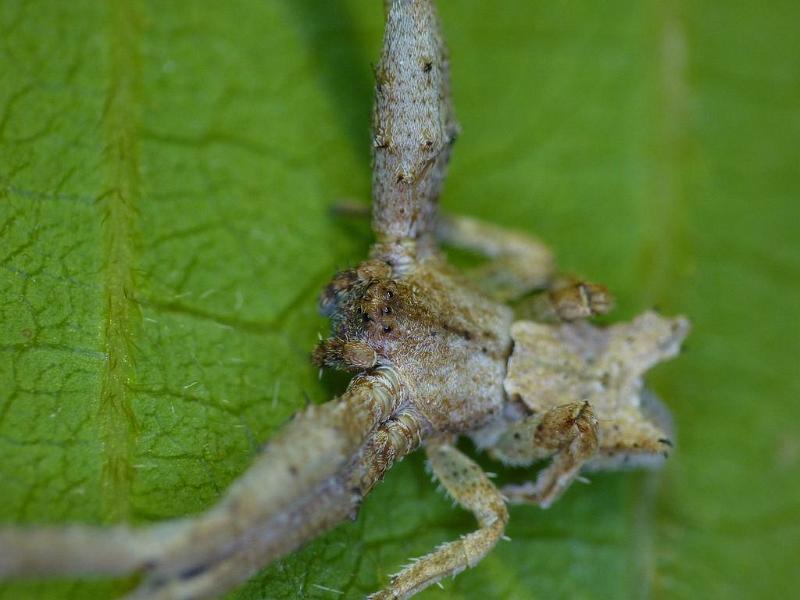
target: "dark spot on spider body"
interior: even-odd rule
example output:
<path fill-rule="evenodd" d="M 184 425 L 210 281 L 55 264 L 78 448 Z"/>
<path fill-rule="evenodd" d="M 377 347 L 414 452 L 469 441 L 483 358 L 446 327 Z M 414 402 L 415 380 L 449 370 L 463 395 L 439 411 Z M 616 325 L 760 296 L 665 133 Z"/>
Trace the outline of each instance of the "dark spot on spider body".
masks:
<path fill-rule="evenodd" d="M 205 564 L 201 564 L 192 567 L 180 573 L 179 577 L 183 580 L 191 579 L 200 575 L 206 571 L 209 565 Z"/>
<path fill-rule="evenodd" d="M 459 336 L 467 341 L 471 341 L 473 338 L 473 334 L 469 331 L 465 329 L 454 326 L 447 323 L 443 323 L 442 327 L 444 330 Z"/>

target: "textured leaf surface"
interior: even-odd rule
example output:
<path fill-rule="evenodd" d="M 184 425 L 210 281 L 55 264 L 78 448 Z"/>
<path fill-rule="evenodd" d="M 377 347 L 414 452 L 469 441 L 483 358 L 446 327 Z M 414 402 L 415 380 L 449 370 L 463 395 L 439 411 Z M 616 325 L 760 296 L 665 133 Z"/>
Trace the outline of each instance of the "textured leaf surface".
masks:
<path fill-rule="evenodd" d="M 203 510 L 246 467 L 255 448 L 308 398 L 321 402 L 339 389 L 342 381 L 317 378 L 306 357 L 324 323 L 315 313 L 315 295 L 332 272 L 363 257 L 370 238 L 366 227 L 339 223 L 326 213 L 333 198 L 369 196 L 368 124 L 372 73 L 382 28 L 380 2 L 240 1 L 228 3 L 84 2 L 5 2 L 0 7 L 0 516 L 6 522 L 149 522 Z M 800 553 L 800 396 L 797 300 L 800 295 L 799 205 L 800 63 L 795 29 L 800 13 L 794 2 L 773 2 L 767 10 L 751 2 L 505 2 L 500 4 L 462 0 L 441 4 L 453 56 L 456 103 L 463 127 L 444 201 L 448 208 L 537 233 L 556 247 L 565 267 L 608 283 L 618 293 L 620 319 L 651 305 L 690 315 L 696 325 L 686 355 L 656 371 L 650 382 L 675 410 L 680 446 L 662 475 L 599 475 L 589 487 L 576 487 L 553 509 L 514 508 L 509 537 L 480 565 L 425 598 L 781 597 L 800 586 L 796 558 Z M 361 516 L 262 573 L 235 594 L 234 598 L 355 598 L 374 588 L 408 559 L 472 528 L 472 518 L 435 492 L 417 455 L 397 467 L 365 504 Z M 114 597 L 129 581 L 7 584 L 1 597 Z M 491 466 L 503 479 L 523 476 Z"/>

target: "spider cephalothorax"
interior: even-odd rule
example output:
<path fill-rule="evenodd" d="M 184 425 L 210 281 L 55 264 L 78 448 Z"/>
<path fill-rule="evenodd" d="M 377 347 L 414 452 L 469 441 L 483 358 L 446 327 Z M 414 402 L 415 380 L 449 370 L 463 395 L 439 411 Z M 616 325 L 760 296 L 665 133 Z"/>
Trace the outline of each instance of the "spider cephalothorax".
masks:
<path fill-rule="evenodd" d="M 313 355 L 317 364 L 357 372 L 381 364 L 393 365 L 413 385 L 415 395 L 420 401 L 421 412 L 438 430 L 455 430 L 469 423 L 475 428 L 498 412 L 505 398 L 501 383 L 511 349 L 511 341 L 508 332 L 512 315 L 507 307 L 488 299 L 435 258 L 394 279 L 391 267 L 383 261 L 371 260 L 337 275 L 322 295 L 321 310 L 331 318 L 333 336 L 319 344 Z"/>

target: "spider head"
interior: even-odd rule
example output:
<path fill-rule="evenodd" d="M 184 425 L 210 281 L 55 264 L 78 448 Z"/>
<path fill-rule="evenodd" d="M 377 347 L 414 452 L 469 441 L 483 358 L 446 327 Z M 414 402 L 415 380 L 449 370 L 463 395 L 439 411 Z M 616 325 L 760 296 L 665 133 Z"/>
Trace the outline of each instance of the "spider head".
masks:
<path fill-rule="evenodd" d="M 339 316 L 353 308 L 357 309 L 361 299 L 365 297 L 370 288 L 383 282 L 390 282 L 391 268 L 387 263 L 377 260 L 370 260 L 362 263 L 356 268 L 339 272 L 322 292 L 319 302 L 320 313 L 329 317 L 335 322 Z"/>
<path fill-rule="evenodd" d="M 360 370 L 374 366 L 385 348 L 385 342 L 391 338 L 396 324 L 397 295 L 398 285 L 391 277 L 392 269 L 385 261 L 369 260 L 352 269 L 340 272 L 324 290 L 320 299 L 320 312 L 331 319 L 333 337 L 320 343 L 314 353 L 314 362 L 321 366 L 328 366 L 350 370 Z"/>

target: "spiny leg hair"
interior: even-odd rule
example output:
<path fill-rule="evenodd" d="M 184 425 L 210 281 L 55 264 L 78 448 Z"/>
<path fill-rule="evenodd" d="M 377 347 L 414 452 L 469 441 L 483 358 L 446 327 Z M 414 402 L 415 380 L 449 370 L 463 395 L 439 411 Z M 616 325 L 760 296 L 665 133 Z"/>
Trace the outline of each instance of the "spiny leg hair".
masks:
<path fill-rule="evenodd" d="M 477 464 L 448 442 L 432 442 L 425 448 L 432 472 L 452 498 L 460 505 L 474 513 L 479 525 L 479 529 L 456 540 L 444 544 L 431 553 L 413 561 L 410 565 L 392 577 L 388 586 L 383 590 L 369 596 L 369 600 L 397 600 L 407 598 L 447 576 L 454 576 L 469 567 L 473 567 L 492 549 L 503 534 L 508 520 L 508 513 L 502 495 Z"/>

